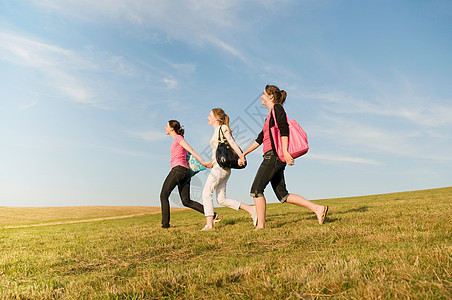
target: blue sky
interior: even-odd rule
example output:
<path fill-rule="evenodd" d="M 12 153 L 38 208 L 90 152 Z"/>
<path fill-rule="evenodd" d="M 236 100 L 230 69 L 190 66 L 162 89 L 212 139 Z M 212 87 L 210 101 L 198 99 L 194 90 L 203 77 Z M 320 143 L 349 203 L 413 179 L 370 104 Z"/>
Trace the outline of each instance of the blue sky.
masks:
<path fill-rule="evenodd" d="M 186 140 L 207 159 L 210 155 L 208 143 L 213 130 L 205 118 L 213 107 L 222 107 L 230 116 L 234 134 L 242 149 L 246 149 L 261 129 L 265 112 L 258 98 L 266 84 L 275 84 L 289 93 L 285 107 L 290 117 L 298 120 L 308 134 L 311 149 L 307 155 L 296 160 L 295 166 L 286 168 L 288 190 L 312 199 L 384 193 L 450 186 L 452 177 L 452 4 L 448 1 L 298 1 L 294 0 L 266 1 L 155 1 L 20 0 L 0 2 L 0 206 L 135 205 L 158 206 L 161 185 L 170 169 L 169 149 L 173 140 L 163 134 L 166 121 L 178 119 L 186 128 Z M 261 148 L 248 156 L 248 167 L 244 170 L 234 170 L 228 185 L 228 196 L 252 204 L 249 190 L 263 153 Z M 200 202 L 199 192 L 208 174 L 204 171 L 193 178 L 192 197 Z M 277 202 L 269 186 L 266 193 L 269 202 Z M 180 205 L 177 195 L 172 195 L 173 206 Z"/>

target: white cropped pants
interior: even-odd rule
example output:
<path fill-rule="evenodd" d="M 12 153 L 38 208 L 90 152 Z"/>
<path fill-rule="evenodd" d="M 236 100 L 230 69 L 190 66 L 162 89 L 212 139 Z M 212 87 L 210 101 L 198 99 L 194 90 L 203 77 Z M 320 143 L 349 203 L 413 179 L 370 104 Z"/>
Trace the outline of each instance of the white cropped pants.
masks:
<path fill-rule="evenodd" d="M 238 210 L 240 207 L 241 202 L 231 199 L 226 198 L 226 185 L 231 173 L 231 169 L 224 169 L 219 166 L 218 163 L 215 163 L 206 181 L 202 194 L 203 203 L 205 216 L 213 216 L 214 214 L 213 200 L 212 197 L 215 190 L 217 203 L 223 206 L 229 207 L 233 209 Z"/>

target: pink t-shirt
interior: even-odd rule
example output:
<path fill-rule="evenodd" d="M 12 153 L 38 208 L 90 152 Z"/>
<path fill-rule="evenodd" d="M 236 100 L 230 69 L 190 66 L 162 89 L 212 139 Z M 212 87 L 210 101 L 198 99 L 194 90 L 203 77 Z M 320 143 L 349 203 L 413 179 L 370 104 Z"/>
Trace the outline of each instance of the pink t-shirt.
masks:
<path fill-rule="evenodd" d="M 180 145 L 180 142 L 184 140 L 184 139 L 181 135 L 177 135 L 174 139 L 173 143 L 170 149 L 171 155 L 171 168 L 173 168 L 180 165 L 184 167 L 189 168 L 187 160 L 187 150 Z"/>
<path fill-rule="evenodd" d="M 269 123 L 270 119 L 270 114 L 269 114 L 264 124 L 263 131 L 264 135 L 263 140 L 263 153 L 267 153 L 266 152 L 273 149 L 272 148 L 270 137 Z"/>

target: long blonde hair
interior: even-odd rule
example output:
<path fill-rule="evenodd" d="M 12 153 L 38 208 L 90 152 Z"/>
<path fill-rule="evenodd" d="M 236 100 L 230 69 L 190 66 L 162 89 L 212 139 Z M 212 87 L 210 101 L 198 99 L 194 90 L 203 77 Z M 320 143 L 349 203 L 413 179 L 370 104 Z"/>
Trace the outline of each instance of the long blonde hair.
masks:
<path fill-rule="evenodd" d="M 222 125 L 226 125 L 229 129 L 230 131 L 229 122 L 229 117 L 224 111 L 222 108 L 213 108 L 212 111 L 214 115 L 218 120 L 220 124 L 220 126 Z"/>

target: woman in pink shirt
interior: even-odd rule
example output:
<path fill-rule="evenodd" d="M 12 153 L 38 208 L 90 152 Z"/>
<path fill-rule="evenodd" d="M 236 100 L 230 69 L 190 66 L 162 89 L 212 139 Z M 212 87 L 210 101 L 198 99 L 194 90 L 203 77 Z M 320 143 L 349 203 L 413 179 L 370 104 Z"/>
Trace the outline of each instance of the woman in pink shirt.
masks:
<path fill-rule="evenodd" d="M 268 110 L 268 114 L 264 124 L 263 129 L 257 138 L 242 155 L 238 163 L 243 164 L 245 161 L 245 156 L 263 144 L 264 159 L 258 170 L 251 188 L 251 195 L 254 199 L 257 215 L 257 229 L 265 228 L 266 200 L 264 196 L 264 189 L 270 182 L 279 201 L 282 203 L 286 202 L 307 208 L 314 212 L 317 216 L 319 224 L 323 224 L 328 210 L 328 206 L 320 205 L 314 203 L 297 194 L 288 193 L 285 182 L 284 173 L 286 163 L 293 166 L 294 160 L 287 151 L 288 144 L 289 130 L 286 113 L 282 105 L 285 101 L 286 97 L 286 92 L 273 85 L 267 85 L 265 88 L 261 97 L 262 101 L 262 105 L 266 106 Z M 270 128 L 276 125 L 277 124 L 281 134 L 281 143 L 283 150 L 285 162 L 281 161 L 276 153 L 272 135 L 270 133 Z M 276 120 L 273 117 L 272 111 L 274 111 Z"/>
<path fill-rule="evenodd" d="M 161 192 L 160 197 L 162 213 L 162 228 L 170 228 L 170 216 L 169 197 L 173 189 L 177 186 L 183 205 L 204 214 L 204 210 L 203 205 L 190 199 L 190 184 L 191 178 L 190 171 L 187 160 L 187 151 L 191 153 L 199 162 L 205 166 L 209 166 L 190 146 L 184 139 L 184 129 L 182 129 L 180 123 L 175 120 L 170 120 L 167 124 L 165 128 L 166 135 L 170 135 L 174 140 L 170 149 L 171 155 L 171 170 L 164 182 Z M 215 213 L 214 219 L 219 215 Z"/>

